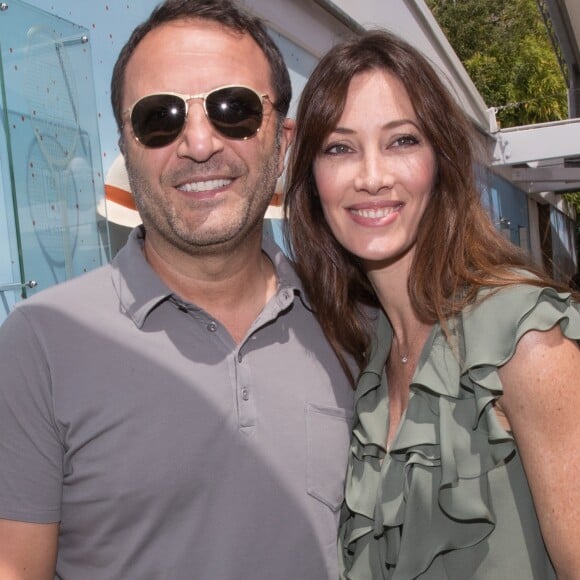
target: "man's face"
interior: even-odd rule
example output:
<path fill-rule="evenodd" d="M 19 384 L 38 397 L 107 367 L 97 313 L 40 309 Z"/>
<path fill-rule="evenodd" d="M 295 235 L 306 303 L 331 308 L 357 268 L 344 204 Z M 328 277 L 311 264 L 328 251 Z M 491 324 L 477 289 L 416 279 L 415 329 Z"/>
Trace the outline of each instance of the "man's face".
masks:
<path fill-rule="evenodd" d="M 185 128 L 174 142 L 160 148 L 148 148 L 136 141 L 126 114 L 123 132 L 124 152 L 132 190 L 147 232 L 147 243 L 178 249 L 192 255 L 215 254 L 235 248 L 251 234 L 261 231 L 261 221 L 283 167 L 284 155 L 291 139 L 293 127 L 291 121 L 285 121 L 279 138 L 277 134 L 278 118 L 269 99 L 264 99 L 264 115 L 259 133 L 246 140 L 233 140 L 221 135 L 207 119 L 201 99 L 189 100 L 189 110 Z M 226 85 L 243 85 L 276 100 L 270 82 L 270 69 L 266 58 L 251 36 L 238 34 L 211 22 L 200 20 L 187 20 L 163 25 L 149 33 L 137 47 L 126 68 L 123 110 L 127 110 L 140 98 L 151 93 L 168 92 L 196 95 Z"/>

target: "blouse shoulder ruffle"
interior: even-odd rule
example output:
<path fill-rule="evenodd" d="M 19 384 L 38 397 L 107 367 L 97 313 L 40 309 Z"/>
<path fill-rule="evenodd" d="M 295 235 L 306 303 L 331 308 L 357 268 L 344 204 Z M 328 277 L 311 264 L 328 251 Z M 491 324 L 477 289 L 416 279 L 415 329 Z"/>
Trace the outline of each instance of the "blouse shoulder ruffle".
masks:
<path fill-rule="evenodd" d="M 558 324 L 566 338 L 580 341 L 580 309 L 567 294 L 548 288 L 521 285 L 489 293 L 476 305 L 466 310 L 456 322 L 457 350 L 453 352 L 439 327 L 434 328 L 425 346 L 412 383 L 408 406 L 390 450 L 385 449 L 388 424 L 388 396 L 384 370 L 392 336 L 388 321 L 383 315 L 378 323 L 377 336 L 369 364 L 360 377 L 355 396 L 357 418 L 353 432 L 340 534 L 342 578 L 353 580 L 388 578 L 412 579 L 442 564 L 435 562 L 438 555 L 476 545 L 494 531 L 495 519 L 489 496 L 488 472 L 508 462 L 517 451 L 512 435 L 502 427 L 492 409 L 492 403 L 502 395 L 502 386 L 496 370 L 513 356 L 520 337 L 529 330 L 547 330 Z"/>

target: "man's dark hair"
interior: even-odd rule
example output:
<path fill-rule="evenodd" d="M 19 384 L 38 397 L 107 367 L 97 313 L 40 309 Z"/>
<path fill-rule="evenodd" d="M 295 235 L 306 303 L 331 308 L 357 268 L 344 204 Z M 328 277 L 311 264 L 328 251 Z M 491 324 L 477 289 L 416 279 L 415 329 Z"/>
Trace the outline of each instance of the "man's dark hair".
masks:
<path fill-rule="evenodd" d="M 292 92 L 289 74 L 280 50 L 269 35 L 262 21 L 239 6 L 233 0 L 166 0 L 155 8 L 147 20 L 135 28 L 129 39 L 122 49 L 114 66 L 111 83 L 111 100 L 114 116 L 120 130 L 123 124 L 122 115 L 123 111 L 122 107 L 126 67 L 137 46 L 149 32 L 166 23 L 191 19 L 204 19 L 221 25 L 242 34 L 249 34 L 263 51 L 269 63 L 271 71 L 271 83 L 275 93 L 274 107 L 281 116 L 285 117 L 289 108 Z"/>

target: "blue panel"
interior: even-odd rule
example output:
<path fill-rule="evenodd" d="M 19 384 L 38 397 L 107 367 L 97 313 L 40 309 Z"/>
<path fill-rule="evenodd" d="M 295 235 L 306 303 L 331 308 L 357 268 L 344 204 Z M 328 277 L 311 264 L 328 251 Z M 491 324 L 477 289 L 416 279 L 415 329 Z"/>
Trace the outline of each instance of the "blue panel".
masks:
<path fill-rule="evenodd" d="M 100 149 L 88 30 L 16 0 L 12 0 L 0 15 L 3 138 L 0 161 L 2 178 L 3 209 L 8 225 L 0 234 L 7 239 L 1 258 L 3 262 L 0 288 L 9 283 L 24 283 L 33 280 L 38 284 L 35 290 L 24 288 L 22 297 L 89 270 L 106 262 L 108 242 L 104 217 L 96 213 L 97 203 L 104 195 Z M 6 264 L 9 259 L 11 272 L 7 277 Z"/>

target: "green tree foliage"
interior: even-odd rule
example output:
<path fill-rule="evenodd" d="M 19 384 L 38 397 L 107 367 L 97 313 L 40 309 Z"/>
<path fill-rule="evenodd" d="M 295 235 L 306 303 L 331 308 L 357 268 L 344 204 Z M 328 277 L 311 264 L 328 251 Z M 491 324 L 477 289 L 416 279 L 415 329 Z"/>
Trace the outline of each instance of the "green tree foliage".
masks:
<path fill-rule="evenodd" d="M 487 105 L 496 108 L 498 124 L 502 128 L 566 119 L 568 114 L 566 81 L 561 71 L 536 0 L 426 0 L 427 4 Z M 565 194 L 566 199 L 576 210 L 580 216 L 580 193 Z"/>
<path fill-rule="evenodd" d="M 502 128 L 558 120 L 567 118 L 567 98 L 566 83 L 560 68 L 542 18 L 535 0 L 425 0 L 487 105 L 497 109 L 497 119 Z"/>
<path fill-rule="evenodd" d="M 568 193 L 563 195 L 567 202 L 576 210 L 576 215 L 580 217 L 580 193 Z M 580 222 L 577 221 L 578 228 L 580 228 Z M 580 230 L 579 233 L 580 235 Z"/>

